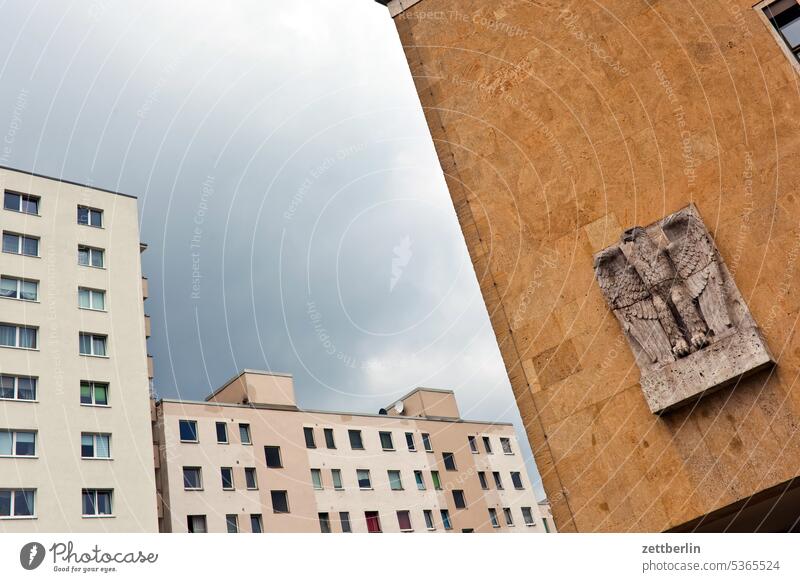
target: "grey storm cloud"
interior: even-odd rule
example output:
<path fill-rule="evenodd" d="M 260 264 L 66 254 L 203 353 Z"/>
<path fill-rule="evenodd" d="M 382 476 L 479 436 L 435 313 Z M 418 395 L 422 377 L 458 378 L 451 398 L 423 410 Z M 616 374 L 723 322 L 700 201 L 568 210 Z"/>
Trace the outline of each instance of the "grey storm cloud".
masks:
<path fill-rule="evenodd" d="M 300 406 L 373 412 L 416 386 L 454 388 L 464 417 L 515 422 L 531 469 L 530 451 L 476 280 L 396 31 L 385 9 L 371 0 L 268 2 L 137 2 L 44 0 L 6 3 L 0 9 L 0 136 L 4 135 L 3 164 L 138 195 L 142 240 L 149 245 L 142 262 L 152 292 L 145 308 L 154 320 L 149 349 L 155 358 L 155 391 L 161 396 L 200 399 L 243 367 L 293 373 Z"/>

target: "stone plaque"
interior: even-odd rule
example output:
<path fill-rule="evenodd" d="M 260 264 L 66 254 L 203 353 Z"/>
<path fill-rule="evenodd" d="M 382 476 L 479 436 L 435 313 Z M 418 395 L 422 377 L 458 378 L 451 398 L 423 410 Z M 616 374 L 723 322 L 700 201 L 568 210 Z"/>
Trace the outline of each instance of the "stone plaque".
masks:
<path fill-rule="evenodd" d="M 654 414 L 662 414 L 736 381 L 743 376 L 761 370 L 774 364 L 771 353 L 722 259 L 695 206 L 692 204 L 646 227 L 633 227 L 623 232 L 620 242 L 597 253 L 594 258 L 595 276 L 610 307 L 620 323 L 634 354 L 641 373 L 641 386 L 650 409 Z"/>

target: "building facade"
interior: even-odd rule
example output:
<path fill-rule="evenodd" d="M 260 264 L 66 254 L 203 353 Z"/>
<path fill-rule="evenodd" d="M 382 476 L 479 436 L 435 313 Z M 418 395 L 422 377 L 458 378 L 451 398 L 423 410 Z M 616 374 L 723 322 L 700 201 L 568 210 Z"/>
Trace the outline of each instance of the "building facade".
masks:
<path fill-rule="evenodd" d="M 536 532 L 555 531 L 536 501 L 512 425 L 462 420 L 452 391 L 419 388 L 379 414 L 329 412 L 297 409 L 291 376 L 246 370 L 201 403 L 163 399 L 154 405 L 154 436 L 159 453 L 156 464 L 161 532 L 492 532 Z"/>
<path fill-rule="evenodd" d="M 800 393 L 793 387 L 800 368 L 798 271 L 800 198 L 800 103 L 797 78 L 800 37 L 800 7 L 797 0 L 710 2 L 603 0 L 599 2 L 543 2 L 479 0 L 381 0 L 396 24 L 534 453 L 559 531 L 792 531 L 800 524 L 800 431 Z M 633 349 L 595 278 L 596 255 L 644 225 L 654 225 L 693 204 L 727 267 L 727 287 L 737 289 L 770 350 L 775 363 L 676 410 L 647 406 Z M 678 358 L 702 347 L 704 333 L 698 333 L 696 346 L 677 348 Z"/>
<path fill-rule="evenodd" d="M 0 181 L 5 203 L 0 215 L 2 246 L 0 265 L 0 532 L 156 532 L 157 522 L 149 400 L 150 364 L 145 346 L 150 324 L 145 318 L 143 304 L 147 291 L 141 272 L 137 205 L 136 198 L 2 167 Z"/>

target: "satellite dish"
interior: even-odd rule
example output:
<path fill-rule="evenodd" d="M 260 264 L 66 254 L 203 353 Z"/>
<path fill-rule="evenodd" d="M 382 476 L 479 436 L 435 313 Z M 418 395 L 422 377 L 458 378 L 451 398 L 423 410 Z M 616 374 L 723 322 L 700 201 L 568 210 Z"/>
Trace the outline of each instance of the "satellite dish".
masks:
<path fill-rule="evenodd" d="M 401 401 L 397 401 L 394 405 L 394 409 L 397 414 L 402 414 L 402 413 L 404 409 L 404 403 Z"/>

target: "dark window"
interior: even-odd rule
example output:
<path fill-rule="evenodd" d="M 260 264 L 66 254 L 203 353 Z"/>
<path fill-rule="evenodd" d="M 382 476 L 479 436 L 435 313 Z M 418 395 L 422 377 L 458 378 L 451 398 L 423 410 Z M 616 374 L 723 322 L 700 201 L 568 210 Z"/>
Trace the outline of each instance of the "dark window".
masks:
<path fill-rule="evenodd" d="M 187 528 L 189 533 L 207 533 L 206 519 L 206 515 L 188 515 L 187 518 Z"/>
<path fill-rule="evenodd" d="M 77 220 L 78 224 L 98 227 L 102 227 L 102 218 L 103 214 L 102 210 L 95 209 L 83 206 L 77 206 Z"/>
<path fill-rule="evenodd" d="M 370 533 L 381 533 L 381 529 L 379 515 L 378 511 L 366 511 L 365 516 L 367 527 L 367 531 Z"/>
<path fill-rule="evenodd" d="M 528 526 L 535 526 L 535 523 L 531 507 L 522 507 L 521 509 L 525 525 Z"/>
<path fill-rule="evenodd" d="M 180 440 L 187 442 L 198 442 L 197 422 L 193 420 L 180 420 L 179 423 Z"/>
<path fill-rule="evenodd" d="M 303 427 L 305 442 L 307 448 L 316 448 L 315 440 L 314 435 L 314 431 L 312 427 Z"/>
<path fill-rule="evenodd" d="M 490 519 L 491 524 L 493 528 L 498 528 L 499 526 L 496 509 L 492 508 L 489 508 L 488 511 Z"/>
<path fill-rule="evenodd" d="M 227 533 L 238 533 L 238 516 L 235 514 L 227 514 L 226 517 Z"/>
<path fill-rule="evenodd" d="M 428 433 L 422 433 L 421 435 L 423 443 L 424 448 L 426 452 L 433 452 L 432 443 L 431 445 L 430 436 Z"/>
<path fill-rule="evenodd" d="M 249 468 L 245 468 L 246 486 L 247 490 L 248 489 L 254 490 L 258 488 L 257 481 L 256 473 L 256 469 L 252 467 L 247 467 Z"/>
<path fill-rule="evenodd" d="M 106 490 L 84 489 L 82 492 L 82 497 L 83 515 L 91 516 L 94 515 L 112 515 L 111 503 L 112 491 Z"/>
<path fill-rule="evenodd" d="M 456 471 L 456 465 L 454 455 L 452 452 L 443 452 L 442 455 L 445 469 L 448 471 Z"/>
<path fill-rule="evenodd" d="M 352 430 L 351 428 L 348 432 L 351 448 L 357 450 L 362 450 L 364 449 L 362 437 L 360 430 Z"/>
<path fill-rule="evenodd" d="M 408 450 L 411 451 L 416 451 L 415 441 L 414 438 L 414 434 L 409 432 L 408 432 L 404 434 L 406 439 Z"/>
<path fill-rule="evenodd" d="M 513 454 L 513 451 L 512 451 L 510 439 L 505 437 L 501 437 L 500 439 L 501 447 L 505 455 L 506 454 Z"/>
<path fill-rule="evenodd" d="M 485 436 L 482 438 L 484 445 L 485 450 L 487 454 L 491 454 L 492 452 L 490 438 Z"/>
<path fill-rule="evenodd" d="M 796 58 L 800 58 L 800 6 L 797 2 L 788 0 L 780 0 L 769 4 L 763 9 L 764 13 Z"/>
<path fill-rule="evenodd" d="M 382 450 L 394 450 L 393 441 L 391 432 L 379 432 L 379 434 Z"/>
<path fill-rule="evenodd" d="M 273 511 L 275 513 L 289 513 L 288 496 L 287 491 L 283 490 L 271 490 L 271 496 Z"/>
<path fill-rule="evenodd" d="M 485 472 L 481 471 L 477 473 L 479 478 L 481 488 L 485 490 L 488 490 L 488 485 Z"/>
<path fill-rule="evenodd" d="M 433 512 L 430 510 L 423 510 L 423 514 L 427 530 L 434 530 L 435 526 L 433 518 Z"/>
<path fill-rule="evenodd" d="M 252 444 L 250 429 L 250 424 L 239 423 L 240 440 L 243 445 L 248 445 Z"/>
<path fill-rule="evenodd" d="M 452 530 L 452 523 L 450 519 L 450 515 L 448 510 L 442 509 L 440 513 L 442 519 L 444 530 Z"/>
<path fill-rule="evenodd" d="M 500 473 L 498 472 L 493 472 L 493 477 L 496 487 L 499 491 L 503 489 L 503 485 L 501 479 Z"/>
<path fill-rule="evenodd" d="M 39 197 L 6 191 L 4 194 L 4 208 L 10 210 L 35 215 L 39 215 Z"/>
<path fill-rule="evenodd" d="M 475 436 L 469 435 L 468 438 L 469 447 L 472 453 L 479 453 L 478 448 Z"/>
<path fill-rule="evenodd" d="M 331 527 L 329 513 L 325 512 L 318 513 L 320 528 L 321 533 L 331 533 Z"/>
<path fill-rule="evenodd" d="M 282 463 L 280 450 L 280 446 L 265 446 L 266 466 L 270 468 L 282 468 Z"/>
<path fill-rule="evenodd" d="M 514 525 L 513 518 L 510 508 L 503 508 L 504 517 L 506 525 L 508 526 L 512 526 Z"/>
<path fill-rule="evenodd" d="M 399 527 L 401 531 L 411 531 L 413 530 L 411 522 L 410 513 L 408 510 L 401 510 L 397 511 L 397 515 Z"/>
<path fill-rule="evenodd" d="M 227 426 L 225 422 L 216 422 L 216 432 L 217 442 L 221 444 L 227 444 L 228 442 Z"/>
<path fill-rule="evenodd" d="M 262 515 L 260 514 L 251 514 L 250 517 L 251 529 L 252 533 L 263 533 L 263 528 Z"/>
<path fill-rule="evenodd" d="M 183 467 L 184 490 L 199 490 L 202 488 L 201 473 L 201 467 Z"/>
<path fill-rule="evenodd" d="M 453 490 L 453 497 L 454 503 L 456 508 L 461 509 L 466 508 L 466 502 L 463 490 Z"/>
<path fill-rule="evenodd" d="M 357 479 L 359 488 L 364 489 L 370 489 L 371 487 L 370 471 L 365 469 L 357 469 Z"/>
<path fill-rule="evenodd" d="M 438 471 L 431 471 L 431 476 L 435 491 L 436 490 L 440 490 L 442 489 L 440 480 L 440 476 Z"/>
<path fill-rule="evenodd" d="M 324 436 L 327 449 L 336 449 L 333 428 L 324 428 Z"/>
<path fill-rule="evenodd" d="M 340 519 L 342 532 L 345 533 L 352 533 L 352 530 L 350 520 L 349 512 L 339 512 Z"/>
<path fill-rule="evenodd" d="M 222 488 L 227 490 L 234 489 L 234 485 L 232 468 L 228 467 L 221 467 L 221 474 Z"/>
<path fill-rule="evenodd" d="M 522 481 L 520 472 L 511 472 L 511 477 L 513 486 L 517 489 L 524 489 L 524 486 Z"/>

